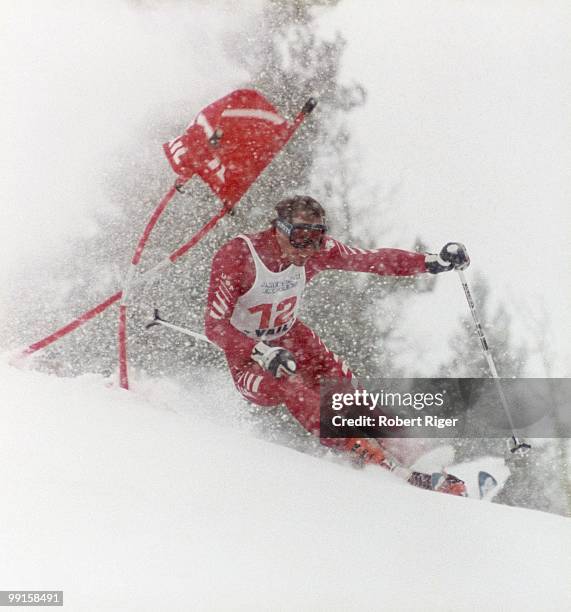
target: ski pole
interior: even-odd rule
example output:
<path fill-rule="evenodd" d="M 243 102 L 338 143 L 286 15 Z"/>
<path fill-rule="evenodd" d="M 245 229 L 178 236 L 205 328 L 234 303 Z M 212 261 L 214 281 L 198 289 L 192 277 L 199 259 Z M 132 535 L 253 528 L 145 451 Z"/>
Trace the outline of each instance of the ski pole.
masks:
<path fill-rule="evenodd" d="M 513 445 L 510 449 L 511 453 L 525 454 L 531 448 L 530 444 L 518 438 L 515 432 L 515 427 L 509 405 L 506 397 L 490 350 L 476 311 L 474 301 L 464 274 L 462 270 L 456 270 L 463 288 L 483 351 L 493 378 L 504 410 L 508 418 L 512 434 L 511 438 Z"/>
<path fill-rule="evenodd" d="M 176 325 L 165 320 L 160 317 L 158 309 L 155 309 L 153 319 L 149 323 L 145 325 L 145 329 L 149 329 L 154 326 L 159 325 L 172 329 L 179 332 L 215 346 L 218 346 L 211 341 L 203 334 L 198 333 L 183 327 Z"/>

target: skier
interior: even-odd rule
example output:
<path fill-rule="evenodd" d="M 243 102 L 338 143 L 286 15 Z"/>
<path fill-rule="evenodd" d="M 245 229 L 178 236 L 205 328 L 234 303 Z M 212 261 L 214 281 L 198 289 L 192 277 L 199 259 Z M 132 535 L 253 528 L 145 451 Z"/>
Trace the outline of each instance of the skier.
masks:
<path fill-rule="evenodd" d="M 374 273 L 380 275 L 408 276 L 426 272 L 434 274 L 469 266 L 469 258 L 463 244 L 453 242 L 446 244 L 438 255 L 383 248 L 368 250 L 347 246 L 328 235 L 325 210 L 314 198 L 296 195 L 279 202 L 275 208 L 277 214 L 270 227 L 256 234 L 240 235 L 222 246 L 213 258 L 205 319 L 206 336 L 224 350 L 235 386 L 247 400 L 261 406 L 274 406 L 282 403 L 307 431 L 319 436 L 320 412 L 320 379 L 327 378 L 352 379 L 353 375 L 348 366 L 322 342 L 315 332 L 297 318 L 305 285 L 321 271 L 331 269 Z M 343 440 L 321 439 L 322 443 L 348 452 L 359 464 L 378 464 L 392 471 L 402 470 L 375 439 L 348 438 Z M 431 475 L 408 470 L 402 475 L 413 485 L 459 495 L 466 495 L 464 482 L 446 474 L 435 482 Z"/>

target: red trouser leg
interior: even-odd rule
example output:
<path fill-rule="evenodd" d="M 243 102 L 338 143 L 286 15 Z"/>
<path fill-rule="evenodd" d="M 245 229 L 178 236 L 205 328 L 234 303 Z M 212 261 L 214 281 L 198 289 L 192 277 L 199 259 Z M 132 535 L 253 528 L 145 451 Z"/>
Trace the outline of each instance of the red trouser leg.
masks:
<path fill-rule="evenodd" d="M 353 374 L 337 355 L 330 351 L 314 332 L 304 324 L 298 321 L 286 335 L 270 343 L 285 348 L 291 352 L 296 360 L 297 370 L 295 376 L 275 378 L 254 362 L 234 362 L 228 357 L 230 368 L 236 387 L 245 398 L 259 406 L 272 406 L 283 403 L 304 428 L 319 437 L 320 407 L 320 391 L 319 386 L 321 378 L 335 378 L 352 380 Z"/>

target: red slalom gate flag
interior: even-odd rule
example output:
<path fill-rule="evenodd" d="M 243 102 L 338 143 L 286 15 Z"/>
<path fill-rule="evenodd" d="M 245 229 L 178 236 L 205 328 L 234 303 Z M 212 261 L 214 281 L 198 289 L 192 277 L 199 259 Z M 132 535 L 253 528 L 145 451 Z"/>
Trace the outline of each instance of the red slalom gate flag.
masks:
<path fill-rule="evenodd" d="M 259 93 L 253 90 L 237 90 L 206 107 L 198 113 L 183 135 L 162 146 L 173 169 L 185 181 L 197 173 L 228 208 L 234 206 L 289 138 L 298 124 L 297 120 L 291 124 Z M 306 115 L 311 109 L 306 106 L 304 110 Z"/>

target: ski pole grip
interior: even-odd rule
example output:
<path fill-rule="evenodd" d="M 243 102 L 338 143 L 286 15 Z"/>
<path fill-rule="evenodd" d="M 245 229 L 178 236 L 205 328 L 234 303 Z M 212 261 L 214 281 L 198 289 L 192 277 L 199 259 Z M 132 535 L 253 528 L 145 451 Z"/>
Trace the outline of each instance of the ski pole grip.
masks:
<path fill-rule="evenodd" d="M 318 102 L 316 98 L 312 97 L 310 97 L 305 103 L 302 109 L 302 113 L 306 115 L 310 114 L 315 108 L 316 107 Z"/>

